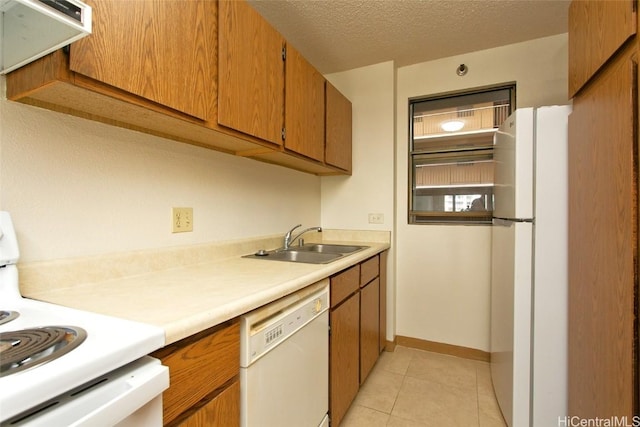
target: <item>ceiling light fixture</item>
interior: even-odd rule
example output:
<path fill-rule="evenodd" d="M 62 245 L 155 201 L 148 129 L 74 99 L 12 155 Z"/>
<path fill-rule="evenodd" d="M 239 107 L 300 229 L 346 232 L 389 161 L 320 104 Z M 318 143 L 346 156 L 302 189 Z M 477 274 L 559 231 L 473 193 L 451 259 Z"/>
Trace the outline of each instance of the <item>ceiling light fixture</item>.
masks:
<path fill-rule="evenodd" d="M 445 131 L 449 132 L 453 132 L 461 130 L 464 126 L 464 122 L 459 120 L 452 120 L 441 123 L 441 128 Z"/>

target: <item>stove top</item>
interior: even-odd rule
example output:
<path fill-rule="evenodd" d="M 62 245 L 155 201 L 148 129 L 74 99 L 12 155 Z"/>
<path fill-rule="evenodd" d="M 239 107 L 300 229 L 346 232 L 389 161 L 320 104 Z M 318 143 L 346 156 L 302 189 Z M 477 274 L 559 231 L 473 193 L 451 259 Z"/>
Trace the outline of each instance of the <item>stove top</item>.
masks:
<path fill-rule="evenodd" d="M 9 322 L 0 325 L 0 341 L 5 342 L 8 336 L 10 343 L 16 334 L 23 336 L 27 331 L 42 330 L 51 333 L 51 326 L 63 326 L 62 331 L 53 334 L 61 334 L 63 341 L 68 340 L 74 333 L 69 330 L 76 330 L 79 338 L 73 338 L 79 343 L 74 347 L 70 347 L 56 358 L 47 359 L 38 364 L 15 362 L 20 365 L 15 373 L 0 375 L 0 390 L 4 390 L 0 395 L 0 423 L 66 391 L 78 387 L 95 378 L 140 358 L 164 346 L 164 330 L 159 327 L 65 307 L 25 298 L 21 298 L 9 309 L 20 313 L 18 317 Z M 7 362 L 4 351 L 0 357 L 2 366 Z M 48 356 L 46 349 L 42 356 Z"/>
<path fill-rule="evenodd" d="M 0 211 L 0 346 L 2 352 L 0 358 L 0 423 L 64 392 L 80 386 L 95 378 L 121 367 L 148 354 L 164 345 L 164 330 L 160 327 L 61 306 L 22 297 L 19 292 L 17 262 L 19 255 L 15 233 L 8 213 Z M 30 347 L 34 335 L 44 334 L 46 339 L 52 338 L 56 343 L 47 349 L 36 348 L 36 358 L 40 363 L 32 362 L 13 348 L 28 343 Z M 58 357 L 50 358 L 55 349 L 59 349 Z"/>

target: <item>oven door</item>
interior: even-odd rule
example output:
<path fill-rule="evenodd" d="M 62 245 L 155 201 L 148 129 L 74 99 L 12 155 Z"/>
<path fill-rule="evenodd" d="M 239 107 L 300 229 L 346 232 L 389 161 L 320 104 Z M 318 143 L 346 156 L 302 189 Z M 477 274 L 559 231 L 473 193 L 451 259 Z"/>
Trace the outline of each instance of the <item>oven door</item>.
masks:
<path fill-rule="evenodd" d="M 133 426 L 140 427 L 155 427 L 162 426 L 162 392 L 169 387 L 169 369 L 161 364 L 159 360 L 146 356 L 124 366 L 33 408 L 1 423 L 1 427 L 10 426 L 48 427 L 53 426 L 87 427 L 99 425 L 125 427 Z"/>

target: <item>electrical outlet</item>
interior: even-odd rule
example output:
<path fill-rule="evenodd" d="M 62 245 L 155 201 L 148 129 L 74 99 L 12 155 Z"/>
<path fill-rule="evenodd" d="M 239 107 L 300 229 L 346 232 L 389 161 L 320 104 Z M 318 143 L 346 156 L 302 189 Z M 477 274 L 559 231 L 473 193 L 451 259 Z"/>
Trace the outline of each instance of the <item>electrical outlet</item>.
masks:
<path fill-rule="evenodd" d="M 193 208 L 187 207 L 172 207 L 172 233 L 189 232 L 193 231 Z"/>
<path fill-rule="evenodd" d="M 384 222 L 384 214 L 380 213 L 369 213 L 368 216 L 368 222 L 372 224 L 383 224 Z"/>

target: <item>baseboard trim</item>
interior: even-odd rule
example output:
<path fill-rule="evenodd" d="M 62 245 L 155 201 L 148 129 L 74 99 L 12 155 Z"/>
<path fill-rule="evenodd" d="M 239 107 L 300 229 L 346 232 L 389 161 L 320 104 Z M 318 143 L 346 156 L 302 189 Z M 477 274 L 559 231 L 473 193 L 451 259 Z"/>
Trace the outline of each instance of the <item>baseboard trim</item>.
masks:
<path fill-rule="evenodd" d="M 490 360 L 490 353 L 482 350 L 459 346 L 450 344 L 442 343 L 402 336 L 396 336 L 394 343 L 395 344 L 418 349 L 455 356 L 468 359 L 489 362 Z M 387 349 L 389 346 L 389 342 L 387 342 Z"/>
<path fill-rule="evenodd" d="M 394 352 L 397 345 L 397 339 L 392 340 L 394 341 L 389 341 L 387 340 L 385 345 L 384 350 L 388 352 Z"/>

